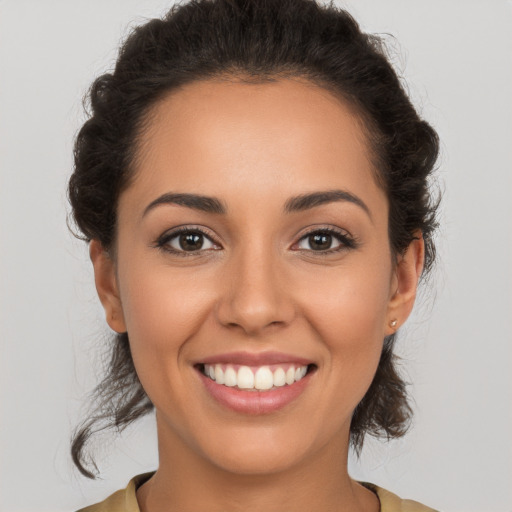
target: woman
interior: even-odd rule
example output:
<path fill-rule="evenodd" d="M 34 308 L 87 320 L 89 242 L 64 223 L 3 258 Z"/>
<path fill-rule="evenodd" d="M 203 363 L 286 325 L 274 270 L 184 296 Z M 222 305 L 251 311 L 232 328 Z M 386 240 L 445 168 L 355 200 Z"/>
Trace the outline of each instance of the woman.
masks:
<path fill-rule="evenodd" d="M 418 117 L 376 39 L 361 32 L 349 14 L 308 0 L 221 0 L 192 2 L 172 9 L 164 20 L 154 20 L 135 30 L 123 47 L 113 73 L 98 77 L 91 90 L 92 115 L 77 136 L 74 173 L 68 187 L 75 220 L 90 248 L 97 289 L 109 326 L 117 333 L 109 374 L 97 391 L 98 411 L 77 433 L 72 446 L 73 459 L 84 475 L 93 476 L 84 461 L 84 445 L 91 433 L 108 424 L 122 428 L 155 408 L 160 461 L 157 472 L 133 478 L 128 487 L 86 511 L 241 510 L 424 511 L 430 509 L 372 485 L 353 481 L 346 470 L 349 445 L 360 451 L 366 434 L 391 438 L 404 435 L 411 416 L 404 385 L 394 366 L 393 345 L 397 332 L 412 310 L 419 279 L 432 267 L 435 206 L 429 195 L 427 181 L 437 157 L 437 137 L 432 128 Z"/>

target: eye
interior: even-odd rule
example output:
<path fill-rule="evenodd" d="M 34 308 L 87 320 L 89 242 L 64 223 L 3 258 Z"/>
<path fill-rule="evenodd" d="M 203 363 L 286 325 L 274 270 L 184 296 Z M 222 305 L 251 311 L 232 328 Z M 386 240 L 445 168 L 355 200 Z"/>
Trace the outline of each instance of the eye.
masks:
<path fill-rule="evenodd" d="M 313 231 L 302 237 L 297 244 L 297 249 L 318 252 L 336 252 L 343 249 L 355 247 L 355 241 L 346 234 L 330 229 L 322 229 Z"/>
<path fill-rule="evenodd" d="M 215 244 L 209 236 L 197 228 L 183 228 L 176 230 L 174 230 L 165 234 L 158 240 L 156 245 L 160 248 L 169 252 L 182 254 L 189 253 L 212 250 L 216 250 L 220 248 L 217 244 Z"/>

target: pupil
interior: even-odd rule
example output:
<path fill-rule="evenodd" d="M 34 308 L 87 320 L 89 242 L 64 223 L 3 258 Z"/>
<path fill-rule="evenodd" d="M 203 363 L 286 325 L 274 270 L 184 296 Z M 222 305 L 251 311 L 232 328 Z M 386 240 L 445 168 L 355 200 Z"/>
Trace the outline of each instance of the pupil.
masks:
<path fill-rule="evenodd" d="M 200 250 L 203 244 L 203 240 L 202 235 L 195 233 L 188 233 L 181 235 L 179 240 L 180 246 L 183 250 L 188 251 Z"/>
<path fill-rule="evenodd" d="M 332 236 L 328 234 L 317 234 L 310 236 L 310 246 L 315 250 L 322 250 L 329 249 L 331 245 L 332 240 Z"/>

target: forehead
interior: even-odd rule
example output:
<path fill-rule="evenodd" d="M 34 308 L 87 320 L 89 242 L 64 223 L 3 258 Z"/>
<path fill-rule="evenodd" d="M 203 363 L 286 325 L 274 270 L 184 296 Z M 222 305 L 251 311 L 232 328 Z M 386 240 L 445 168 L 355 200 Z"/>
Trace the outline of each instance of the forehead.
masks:
<path fill-rule="evenodd" d="M 138 157 L 132 187 L 137 186 L 142 194 L 147 187 L 147 201 L 155 188 L 163 191 L 193 192 L 221 196 L 232 191 L 250 190 L 252 195 L 269 193 L 273 190 L 291 195 L 311 190 L 335 188 L 376 189 L 370 149 L 362 122 L 351 106 L 328 91 L 304 80 L 283 79 L 273 82 L 253 83 L 213 80 L 193 82 L 167 95 L 153 107 L 138 141 Z"/>

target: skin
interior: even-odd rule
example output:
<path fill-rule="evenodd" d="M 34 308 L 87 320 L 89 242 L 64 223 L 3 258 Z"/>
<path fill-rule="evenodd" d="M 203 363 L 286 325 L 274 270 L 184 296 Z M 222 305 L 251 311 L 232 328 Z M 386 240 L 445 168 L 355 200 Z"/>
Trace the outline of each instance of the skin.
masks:
<path fill-rule="evenodd" d="M 388 237 L 388 201 L 376 182 L 369 147 L 357 115 L 349 106 L 325 90 L 305 81 L 288 79 L 259 85 L 230 81 L 204 81 L 190 84 L 162 99 L 153 110 L 150 123 L 139 139 L 139 154 L 134 179 L 119 199 L 117 237 L 114 258 L 93 240 L 90 247 L 97 287 L 110 327 L 118 332 L 128 332 L 135 365 L 143 386 L 156 408 L 160 464 L 156 474 L 136 492 L 141 511 L 282 511 L 284 502 L 288 511 L 379 511 L 378 497 L 348 477 L 347 466 L 350 418 L 374 378 L 384 338 L 404 322 L 411 311 L 423 262 L 423 243 L 420 236 L 396 262 L 392 257 Z M 193 363 L 216 354 L 237 351 L 256 353 L 275 350 L 311 360 L 317 367 L 303 393 L 283 409 L 270 414 L 246 415 L 222 407 L 207 394 Z M 157 246 L 157 239 L 173 228 L 184 225 L 203 229 L 208 235 L 202 249 L 183 256 Z M 336 201 L 289 214 L 282 210 L 289 197 L 327 190 L 343 190 L 360 199 L 368 209 L 349 201 Z M 144 213 L 148 205 L 165 193 L 190 193 L 219 198 L 227 211 L 223 214 L 198 211 L 181 205 L 161 204 Z M 307 232 L 312 229 L 332 228 L 354 241 L 352 248 L 333 237 L 331 250 L 314 250 Z"/>

